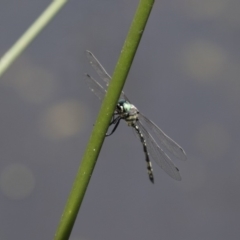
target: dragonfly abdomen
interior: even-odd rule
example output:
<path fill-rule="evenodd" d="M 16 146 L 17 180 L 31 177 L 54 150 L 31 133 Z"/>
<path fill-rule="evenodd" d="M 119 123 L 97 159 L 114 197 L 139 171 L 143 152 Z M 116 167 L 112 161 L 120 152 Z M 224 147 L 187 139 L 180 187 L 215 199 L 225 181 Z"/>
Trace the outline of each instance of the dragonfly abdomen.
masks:
<path fill-rule="evenodd" d="M 151 162 L 149 158 L 149 154 L 147 148 L 146 140 L 145 140 L 143 135 L 140 130 L 138 126 L 133 123 L 131 125 L 136 131 L 139 136 L 140 139 L 143 146 L 143 148 L 145 155 L 145 159 L 147 166 L 147 171 L 149 178 L 152 183 L 154 183 L 154 179 L 152 166 Z"/>

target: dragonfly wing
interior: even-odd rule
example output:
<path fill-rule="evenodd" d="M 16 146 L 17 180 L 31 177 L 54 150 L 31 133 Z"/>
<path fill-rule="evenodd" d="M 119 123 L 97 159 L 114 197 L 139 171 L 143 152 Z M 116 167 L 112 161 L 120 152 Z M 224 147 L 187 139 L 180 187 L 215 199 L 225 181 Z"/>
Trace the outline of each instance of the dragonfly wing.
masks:
<path fill-rule="evenodd" d="M 87 74 L 85 74 L 85 79 L 87 82 L 91 91 L 101 100 L 103 100 L 104 97 L 106 93 L 106 90 L 94 79 L 89 75 Z"/>
<path fill-rule="evenodd" d="M 174 179 L 179 181 L 181 180 L 181 176 L 180 175 L 179 170 L 174 164 L 169 157 L 158 145 L 154 139 L 151 135 L 143 126 L 141 122 L 142 121 L 138 121 L 137 124 L 139 128 L 143 135 L 146 142 L 148 152 L 152 159 L 170 176 Z"/>
<path fill-rule="evenodd" d="M 111 79 L 110 75 L 108 74 L 104 68 L 97 59 L 90 51 L 86 50 L 86 55 L 91 65 L 97 73 L 99 76 L 99 77 L 106 83 L 107 87 Z"/>
<path fill-rule="evenodd" d="M 86 55 L 90 63 L 93 68 L 97 73 L 101 79 L 105 82 L 105 83 L 108 88 L 109 83 L 111 79 L 111 77 L 104 68 L 94 55 L 90 51 L 86 50 Z M 129 100 L 123 91 L 122 90 L 121 97 L 121 98 L 127 100 L 129 102 L 130 102 Z"/>
<path fill-rule="evenodd" d="M 156 137 L 164 147 L 166 147 L 167 150 L 173 154 L 178 158 L 182 160 L 186 160 L 187 158 L 186 154 L 183 148 L 179 145 L 161 130 L 157 125 L 142 114 L 140 112 L 139 117 L 139 119 L 142 121 L 144 126 L 145 126 L 151 131 L 155 133 Z"/>

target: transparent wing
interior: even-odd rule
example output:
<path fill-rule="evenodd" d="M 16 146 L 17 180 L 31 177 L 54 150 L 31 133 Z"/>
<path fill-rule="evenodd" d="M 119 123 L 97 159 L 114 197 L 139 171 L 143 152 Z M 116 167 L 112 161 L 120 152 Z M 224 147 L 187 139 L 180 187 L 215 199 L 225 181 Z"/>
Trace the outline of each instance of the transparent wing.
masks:
<path fill-rule="evenodd" d="M 85 79 L 87 82 L 91 91 L 101 100 L 103 100 L 104 97 L 106 93 L 106 90 L 94 79 L 88 74 L 85 74 Z"/>
<path fill-rule="evenodd" d="M 159 147 L 154 139 L 151 135 L 144 127 L 141 122 L 142 121 L 138 121 L 137 124 L 145 139 L 146 140 L 147 148 L 148 151 L 150 156 L 168 175 L 174 179 L 179 181 L 181 180 L 181 176 L 180 175 L 179 170 L 174 164 L 166 153 Z"/>
<path fill-rule="evenodd" d="M 139 117 L 139 119 L 144 126 L 150 131 L 152 131 L 154 132 L 156 136 L 156 140 L 159 140 L 162 145 L 171 153 L 173 154 L 178 158 L 182 160 L 186 160 L 187 158 L 186 154 L 182 147 L 179 145 L 162 131 L 158 126 L 142 114 L 140 112 Z"/>
<path fill-rule="evenodd" d="M 105 82 L 105 83 L 108 88 L 109 83 L 111 79 L 111 77 L 104 68 L 94 55 L 90 51 L 86 50 L 86 55 L 90 63 L 93 68 L 97 73 L 101 79 Z M 121 97 L 121 98 L 127 100 L 129 102 L 128 98 L 127 97 L 123 91 L 122 90 Z"/>

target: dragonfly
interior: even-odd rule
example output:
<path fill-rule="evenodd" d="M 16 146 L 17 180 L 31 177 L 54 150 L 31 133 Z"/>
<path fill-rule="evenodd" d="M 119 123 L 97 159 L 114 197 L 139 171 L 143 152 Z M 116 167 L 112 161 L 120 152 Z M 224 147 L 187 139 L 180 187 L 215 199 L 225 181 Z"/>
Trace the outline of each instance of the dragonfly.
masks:
<path fill-rule="evenodd" d="M 124 92 L 122 91 L 111 121 L 109 127 L 113 126 L 111 132 L 106 134 L 106 136 L 112 135 L 118 127 L 121 120 L 125 120 L 128 126 L 132 127 L 137 134 L 142 144 L 146 162 L 149 179 L 154 184 L 154 178 L 152 164 L 150 159 L 153 159 L 169 176 L 178 181 L 182 180 L 178 169 L 167 154 L 167 153 L 171 153 L 176 157 L 181 160 L 186 160 L 187 158 L 186 154 L 183 148 L 179 145 L 162 131 L 155 123 L 150 120 L 137 109 L 130 101 Z M 111 77 L 104 68 L 94 55 L 90 51 L 86 50 L 86 55 L 91 65 L 96 72 L 100 78 L 104 82 L 105 88 L 97 81 L 87 73 L 85 75 L 85 79 L 87 82 L 91 91 L 102 101 L 106 93 L 107 88 L 111 79 Z"/>

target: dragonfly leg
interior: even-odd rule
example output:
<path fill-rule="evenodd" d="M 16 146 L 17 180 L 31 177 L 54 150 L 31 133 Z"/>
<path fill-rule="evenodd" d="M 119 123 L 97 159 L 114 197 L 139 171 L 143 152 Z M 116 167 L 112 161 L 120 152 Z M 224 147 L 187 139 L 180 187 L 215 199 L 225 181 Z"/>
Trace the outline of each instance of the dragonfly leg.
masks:
<path fill-rule="evenodd" d="M 110 125 L 108 126 L 115 125 L 111 132 L 108 134 L 106 134 L 106 137 L 112 135 L 115 131 L 117 128 L 119 124 L 121 119 L 122 119 L 121 116 L 119 116 L 117 117 L 111 121 Z"/>
<path fill-rule="evenodd" d="M 120 116 L 116 113 L 113 114 L 112 119 L 109 126 L 111 126 L 111 125 L 115 124 Z M 118 115 L 118 116 L 117 115 Z M 117 117 L 116 117 L 117 116 Z"/>

